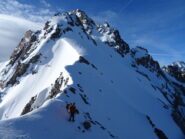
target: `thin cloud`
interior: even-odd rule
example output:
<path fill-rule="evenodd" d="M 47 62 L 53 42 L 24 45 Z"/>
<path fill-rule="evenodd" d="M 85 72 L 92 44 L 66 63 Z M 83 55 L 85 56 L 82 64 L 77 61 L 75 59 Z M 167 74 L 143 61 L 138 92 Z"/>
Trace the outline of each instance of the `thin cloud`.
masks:
<path fill-rule="evenodd" d="M 0 61 L 4 61 L 8 59 L 13 50 L 17 45 L 26 31 L 31 29 L 31 30 L 35 31 L 42 28 L 43 23 L 47 21 L 47 20 L 55 13 L 48 8 L 40 9 L 39 9 L 33 6 L 34 5 L 23 4 L 19 2 L 16 0 L 2 0 L 4 1 L 0 1 L 0 43 Z"/>
<path fill-rule="evenodd" d="M 54 11 L 50 10 L 52 9 L 46 8 L 42 9 L 42 8 L 39 9 L 32 5 L 24 4 L 21 3 L 16 0 L 2 0 L 4 1 L 0 1 L 0 13 L 3 14 L 10 15 L 18 17 L 25 18 L 32 21 L 39 22 L 44 22 L 54 14 Z M 48 3 L 47 6 L 49 6 Z M 43 0 L 42 2 L 44 2 Z"/>
<path fill-rule="evenodd" d="M 118 14 L 116 12 L 109 10 L 101 12 L 96 15 L 91 15 L 91 16 L 93 19 L 94 20 L 98 23 L 104 23 L 105 21 L 110 23 L 113 24 L 115 24 L 113 22 L 115 21 L 116 22 L 118 18 Z"/>
<path fill-rule="evenodd" d="M 118 13 L 121 14 L 127 7 L 128 9 L 128 6 L 135 0 L 130 0 L 126 3 L 127 4 L 123 6 Z"/>
<path fill-rule="evenodd" d="M 42 4 L 46 7 L 51 7 L 51 5 L 45 0 L 40 0 L 41 4 Z"/>
<path fill-rule="evenodd" d="M 161 64 L 162 65 L 166 65 L 172 63 L 173 61 L 184 60 L 184 57 L 185 51 L 181 51 L 172 47 L 166 43 L 164 43 L 161 41 L 156 40 L 156 38 L 155 37 L 147 36 L 139 36 L 142 38 L 138 38 L 138 40 L 133 41 L 132 45 L 140 45 L 148 49 L 149 49 L 149 53 L 153 56 L 155 60 L 159 60 Z M 152 52 L 155 50 L 157 52 Z"/>
<path fill-rule="evenodd" d="M 30 29 L 34 31 L 41 28 L 41 24 L 29 21 L 22 18 L 6 15 L 0 14 L 0 31 L 1 29 L 0 36 L 0 61 L 2 61 L 7 60 L 13 50 L 17 45 L 26 31 Z"/>
<path fill-rule="evenodd" d="M 174 55 L 170 55 L 165 53 L 151 53 L 151 55 L 156 56 L 161 56 L 170 57 Z"/>

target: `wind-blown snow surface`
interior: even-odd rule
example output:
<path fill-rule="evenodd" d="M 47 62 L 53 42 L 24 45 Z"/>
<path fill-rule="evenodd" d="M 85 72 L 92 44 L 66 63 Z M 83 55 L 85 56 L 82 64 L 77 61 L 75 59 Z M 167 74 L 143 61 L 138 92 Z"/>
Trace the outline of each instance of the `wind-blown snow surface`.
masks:
<path fill-rule="evenodd" d="M 43 53 L 47 51 L 45 50 L 44 49 L 42 54 L 47 55 L 49 59 L 52 59 L 48 63 L 40 66 L 39 67 L 35 66 L 36 67 L 33 67 L 38 69 L 38 73 L 34 76 L 31 74 L 22 79 L 21 80 L 20 84 L 14 87 L 12 87 L 7 90 L 7 94 L 3 99 L 2 103 L 0 104 L 1 110 L 1 114 L 0 112 L 1 119 L 11 118 L 19 116 L 25 106 L 26 103 L 29 102 L 30 98 L 48 88 L 51 84 L 55 82 L 56 78 L 60 75 L 61 71 L 65 73 L 65 76 L 69 76 L 67 71 L 64 69 L 66 65 L 70 65 L 77 61 L 79 57 L 79 55 L 70 42 L 70 40 L 66 40 L 65 38 L 62 38 L 55 43 L 50 51 L 49 50 L 50 53 L 45 54 Z M 61 62 L 60 59 L 65 59 L 65 60 Z M 50 43 L 47 43 L 48 47 L 49 47 Z M 70 81 L 70 85 L 72 83 L 71 79 Z M 43 92 L 46 93 L 48 92 Z"/>
<path fill-rule="evenodd" d="M 50 22 L 49 25 L 52 30 L 47 32 L 44 28 L 37 37 L 39 41 L 33 43 L 27 57 L 20 62 L 24 63 L 28 63 L 32 57 L 38 54 L 42 55 L 36 63 L 31 63 L 25 73 L 20 77 L 18 77 L 18 82 L 12 85 L 10 84 L 0 90 L 3 95 L 0 105 L 0 138 L 5 139 L 23 138 L 34 139 L 60 139 L 106 139 L 110 138 L 129 139 L 156 139 L 157 137 L 151 124 L 147 118 L 148 116 L 156 128 L 160 129 L 169 139 L 183 139 L 184 135 L 172 118 L 171 113 L 171 109 L 165 109 L 163 103 L 168 106 L 170 104 L 160 92 L 151 86 L 151 81 L 159 86 L 163 80 L 158 78 L 155 74 L 140 66 L 140 70 L 144 71 L 153 80 L 150 81 L 142 75 L 137 72 L 132 66 L 133 59 L 130 53 L 125 53 L 124 57 L 117 52 L 113 47 L 109 47 L 105 41 L 114 41 L 114 39 L 108 37 L 104 34 L 100 33 L 96 28 L 92 28 L 91 33 L 85 33 L 84 29 L 89 29 L 84 23 L 82 30 L 81 26 L 72 25 L 70 26 L 66 17 L 69 17 L 64 14 L 55 16 Z M 76 117 L 74 123 L 68 122 L 69 115 L 66 110 L 66 103 L 75 102 L 80 113 Z M 1 69 L 2 73 L 0 78 L 5 84 L 9 80 L 16 69 L 16 63 L 12 66 L 7 64 L 5 68 Z M 48 99 L 50 95 L 52 88 L 56 81 L 61 75 L 67 84 L 62 84 L 60 93 L 55 97 Z M 23 116 L 20 116 L 26 105 L 34 96 L 38 96 L 32 106 L 33 111 Z M 69 27 L 71 28 L 60 36 L 59 34 L 52 35 L 57 29 L 59 23 L 63 29 Z M 90 130 L 85 130 L 82 123 L 88 120 L 91 124 Z M 84 57 L 86 62 L 78 60 L 80 56 Z M 141 56 L 138 52 L 137 58 L 146 55 L 141 52 Z M 72 20 L 76 19 L 75 15 L 71 13 Z M 6 69 L 10 70 L 5 73 Z M 78 16 L 80 12 L 75 14 Z"/>

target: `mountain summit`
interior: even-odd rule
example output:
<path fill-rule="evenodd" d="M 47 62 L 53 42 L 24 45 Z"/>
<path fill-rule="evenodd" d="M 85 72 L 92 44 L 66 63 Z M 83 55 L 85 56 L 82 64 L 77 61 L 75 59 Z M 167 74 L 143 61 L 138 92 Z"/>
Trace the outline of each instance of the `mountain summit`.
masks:
<path fill-rule="evenodd" d="M 56 139 L 60 138 L 67 139 L 95 139 L 110 139 L 114 138 L 121 139 L 183 139 L 185 131 L 185 103 L 184 99 L 185 93 L 185 84 L 180 82 L 169 73 L 161 68 L 157 61 L 154 60 L 146 49 L 139 46 L 131 49 L 129 46 L 121 37 L 118 30 L 113 29 L 107 22 L 102 25 L 96 24 L 86 13 L 80 10 L 76 10 L 68 12 L 55 14 L 52 19 L 46 22 L 42 30 L 34 32 L 30 30 L 26 32 L 18 45 L 13 52 L 9 60 L 5 63 L 0 65 L 0 138 L 4 138 L 13 139 L 17 138 L 34 139 Z M 79 114 L 75 115 L 75 122 L 68 122 L 69 114 L 66 109 L 66 105 L 75 101 Z"/>

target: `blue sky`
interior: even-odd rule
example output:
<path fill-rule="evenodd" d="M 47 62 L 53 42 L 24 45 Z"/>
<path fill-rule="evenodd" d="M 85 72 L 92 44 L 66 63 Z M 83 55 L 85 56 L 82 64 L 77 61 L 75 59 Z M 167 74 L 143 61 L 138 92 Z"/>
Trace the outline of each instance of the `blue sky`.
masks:
<path fill-rule="evenodd" d="M 180 60 L 185 61 L 185 0 L 90 0 L 26 0 L 0 0 L 0 14 L 10 15 L 16 17 L 22 18 L 27 20 L 33 23 L 42 24 L 46 20 L 54 13 L 58 11 L 69 11 L 75 9 L 81 9 L 83 10 L 98 23 L 102 23 L 107 20 L 113 27 L 119 29 L 122 37 L 132 47 L 139 45 L 147 48 L 153 57 L 160 62 L 161 65 L 168 64 L 174 61 Z M 6 9 L 2 10 L 1 6 L 2 7 L 7 7 Z M 22 29 L 22 32 L 26 31 Z"/>

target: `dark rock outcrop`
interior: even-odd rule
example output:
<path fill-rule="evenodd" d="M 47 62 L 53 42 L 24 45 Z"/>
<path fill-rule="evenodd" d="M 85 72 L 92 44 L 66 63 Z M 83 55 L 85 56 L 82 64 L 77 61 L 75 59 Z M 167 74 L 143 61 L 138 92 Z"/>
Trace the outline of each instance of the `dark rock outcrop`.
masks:
<path fill-rule="evenodd" d="M 87 130 L 89 130 L 91 127 L 91 123 L 87 121 L 84 121 L 83 123 L 83 127 Z"/>
<path fill-rule="evenodd" d="M 162 130 L 156 127 L 156 125 L 152 122 L 151 118 L 147 115 L 146 117 L 152 127 L 154 131 L 154 132 L 159 139 L 168 139 L 168 138 Z"/>
<path fill-rule="evenodd" d="M 90 64 L 89 61 L 84 58 L 85 57 L 80 56 L 79 59 L 79 61 L 80 63 L 84 63 L 88 65 Z"/>
<path fill-rule="evenodd" d="M 37 55 L 36 55 L 30 59 L 30 60 L 27 64 L 25 63 L 20 63 L 19 61 L 16 67 L 16 69 L 11 78 L 7 81 L 6 86 L 10 85 L 8 84 L 14 85 L 17 81 L 18 83 L 17 78 L 22 76 L 27 70 L 29 68 L 30 64 L 36 63 L 39 59 L 41 55 L 41 54 Z"/>
<path fill-rule="evenodd" d="M 181 82 L 185 83 L 185 67 L 183 67 L 185 64 L 184 62 L 178 62 L 178 64 L 175 62 L 172 64 L 167 66 L 163 66 L 162 69 L 168 73 L 169 75 L 173 77 L 177 80 Z M 179 65 L 183 65 L 181 67 Z"/>
<path fill-rule="evenodd" d="M 60 25 L 57 25 L 57 28 L 56 28 L 54 33 L 51 35 L 51 39 L 61 38 L 59 37 L 62 35 L 61 32 Z"/>
<path fill-rule="evenodd" d="M 168 139 L 168 136 L 167 138 L 163 131 L 157 128 L 155 128 L 154 131 L 158 137 L 160 139 Z"/>
<path fill-rule="evenodd" d="M 32 105 L 35 101 L 37 96 L 32 97 L 31 99 L 26 105 L 21 114 L 22 115 L 24 115 L 32 111 Z"/>
<path fill-rule="evenodd" d="M 9 64 L 13 65 L 15 62 L 16 61 L 19 59 L 23 59 L 27 56 L 25 56 L 28 52 L 30 48 L 33 43 L 34 42 L 35 42 L 37 38 L 35 34 L 30 30 L 28 31 L 27 31 L 17 47 L 15 49 L 10 57 L 10 62 Z"/>
<path fill-rule="evenodd" d="M 157 61 L 153 60 L 152 56 L 148 53 L 147 49 L 144 48 L 140 46 L 136 46 L 138 47 L 131 49 L 131 56 L 134 58 L 137 65 L 141 65 L 148 69 L 152 72 L 157 72 L 159 74 L 161 73 L 161 69 L 159 63 Z"/>
<path fill-rule="evenodd" d="M 56 79 L 54 84 L 50 92 L 50 94 L 48 98 L 53 98 L 59 93 L 62 91 L 61 88 L 61 87 L 65 82 L 65 80 L 63 76 L 63 73 L 61 73 L 59 77 Z"/>
<path fill-rule="evenodd" d="M 16 70 L 13 75 L 6 84 L 6 86 L 10 84 L 13 85 L 17 82 L 17 77 L 19 77 L 24 74 L 29 66 L 29 64 L 19 63 L 18 64 Z"/>
<path fill-rule="evenodd" d="M 105 40 L 104 41 L 105 43 L 111 47 L 114 47 L 117 52 L 123 57 L 130 51 L 130 47 L 129 46 L 121 37 L 118 30 L 116 30 L 112 28 L 109 27 L 111 26 L 107 23 L 106 22 L 103 26 L 99 25 L 101 26 L 97 26 L 98 31 L 104 36 L 108 36 L 107 35 L 111 36 L 111 39 Z"/>

